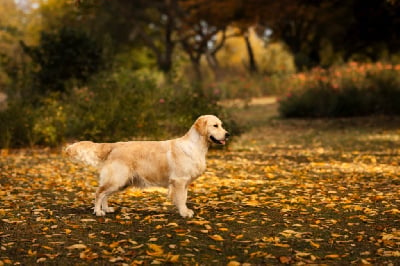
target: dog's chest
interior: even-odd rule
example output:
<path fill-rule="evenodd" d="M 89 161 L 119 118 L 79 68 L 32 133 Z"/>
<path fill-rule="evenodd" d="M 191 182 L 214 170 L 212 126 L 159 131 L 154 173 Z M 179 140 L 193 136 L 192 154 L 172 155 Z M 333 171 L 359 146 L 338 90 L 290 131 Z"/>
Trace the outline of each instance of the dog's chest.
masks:
<path fill-rule="evenodd" d="M 183 176 L 190 177 L 192 180 L 196 178 L 202 174 L 205 171 L 206 167 L 206 163 L 205 158 L 197 158 L 194 160 L 187 160 L 187 162 L 183 165 L 181 175 Z"/>
<path fill-rule="evenodd" d="M 185 149 L 180 152 L 179 156 L 172 156 L 170 162 L 171 162 L 172 174 L 178 176 L 186 177 L 195 178 L 202 174 L 206 168 L 206 162 L 205 153 L 200 151 L 196 149 Z"/>

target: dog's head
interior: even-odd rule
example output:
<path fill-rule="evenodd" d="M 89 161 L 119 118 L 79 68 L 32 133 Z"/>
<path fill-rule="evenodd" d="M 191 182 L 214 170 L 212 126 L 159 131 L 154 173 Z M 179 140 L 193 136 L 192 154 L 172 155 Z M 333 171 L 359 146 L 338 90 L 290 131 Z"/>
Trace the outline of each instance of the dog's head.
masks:
<path fill-rule="evenodd" d="M 208 142 L 216 143 L 217 144 L 224 145 L 228 139 L 230 135 L 222 126 L 222 124 L 221 120 L 217 117 L 213 115 L 203 115 L 198 118 L 195 122 L 194 127 L 199 134 L 207 139 Z"/>

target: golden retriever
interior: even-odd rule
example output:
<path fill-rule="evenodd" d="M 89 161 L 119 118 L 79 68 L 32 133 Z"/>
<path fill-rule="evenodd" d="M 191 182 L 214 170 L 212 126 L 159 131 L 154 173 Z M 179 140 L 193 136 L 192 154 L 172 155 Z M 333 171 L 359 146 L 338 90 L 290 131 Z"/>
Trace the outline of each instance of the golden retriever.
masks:
<path fill-rule="evenodd" d="M 108 206 L 107 197 L 130 186 L 141 188 L 156 186 L 168 188 L 168 194 L 177 208 L 182 217 L 193 217 L 193 211 L 186 206 L 188 185 L 202 174 L 206 168 L 206 154 L 211 143 L 224 145 L 229 136 L 228 132 L 223 128 L 221 120 L 213 115 L 203 115 L 198 118 L 187 133 L 182 137 L 170 140 L 160 141 L 135 141 L 111 143 L 96 143 L 89 141 L 83 141 L 67 146 L 65 151 L 69 156 L 99 169 L 99 186 L 96 192 L 94 212 L 97 216 L 103 216 L 107 213 L 114 212 L 114 208 Z"/>

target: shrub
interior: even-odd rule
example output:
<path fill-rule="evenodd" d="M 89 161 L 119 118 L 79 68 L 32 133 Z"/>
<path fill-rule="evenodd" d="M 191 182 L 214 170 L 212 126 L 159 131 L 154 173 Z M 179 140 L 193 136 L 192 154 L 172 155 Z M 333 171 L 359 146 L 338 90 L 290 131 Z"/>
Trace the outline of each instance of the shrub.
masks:
<path fill-rule="evenodd" d="M 279 108 L 280 114 L 284 117 L 340 117 L 359 116 L 375 114 L 400 115 L 400 67 L 395 65 L 371 64 L 360 65 L 355 63 L 351 63 L 344 67 L 338 67 L 327 70 L 316 69 L 307 74 L 297 74 L 288 86 L 297 87 L 296 90 L 291 90 L 280 102 Z"/>
<path fill-rule="evenodd" d="M 50 96 L 48 96 L 41 99 L 41 104 L 35 108 L 33 108 L 33 115 L 32 120 L 33 124 L 32 129 L 32 140 L 33 144 L 45 145 L 52 146 L 56 146 L 64 140 L 66 128 L 67 114 L 63 102 L 59 98 L 59 94 L 53 94 Z"/>
<path fill-rule="evenodd" d="M 2 125 L 2 129 L 0 132 L 0 148 L 7 148 L 40 145 L 55 146 L 64 140 L 64 136 L 66 120 L 66 114 L 64 110 L 63 103 L 55 96 L 54 95 L 41 99 L 40 105 L 34 105 L 28 102 L 16 101 L 11 102 L 8 108 L 4 111 L 0 111 L 0 124 Z"/>
<path fill-rule="evenodd" d="M 201 93 L 197 87 L 181 82 L 179 86 L 165 84 L 161 86 L 157 85 L 157 80 L 153 74 L 123 70 L 118 70 L 112 74 L 104 73 L 94 78 L 89 86 L 72 90 L 68 99 L 66 108 L 68 113 L 66 136 L 70 139 L 89 139 L 99 141 L 117 141 L 134 137 L 141 138 L 163 138 L 174 134 L 178 135 L 184 133 L 198 115 L 206 113 L 218 113 L 217 100 Z"/>
<path fill-rule="evenodd" d="M 217 105 L 217 98 L 202 92 L 198 87 L 182 82 L 177 85 L 157 85 L 157 80 L 153 74 L 123 70 L 119 70 L 112 73 L 106 72 L 97 75 L 91 79 L 87 86 L 71 89 L 66 93 L 53 93 L 41 98 L 33 104 L 26 102 L 12 102 L 7 110 L 0 112 L 0 121 L 2 128 L 0 132 L 0 148 L 40 145 L 56 146 L 67 140 L 80 140 L 89 139 L 95 141 L 117 141 L 135 138 L 163 139 L 172 135 L 182 135 L 200 114 L 212 113 L 224 117 L 222 111 Z"/>
<path fill-rule="evenodd" d="M 32 144 L 32 137 L 33 133 L 32 130 L 33 126 L 32 121 L 32 116 L 31 109 L 25 105 L 18 102 L 10 102 L 6 111 L 0 111 L 0 123 L 1 127 L 0 134 L 0 147 L 3 148 L 17 147 L 24 146 Z"/>
<path fill-rule="evenodd" d="M 152 79 L 145 78 L 141 79 L 132 75 L 127 71 L 122 71 L 117 73 L 103 73 L 94 78 L 88 87 L 78 88 L 72 90 L 67 101 L 68 118 L 67 125 L 68 130 L 67 135 L 70 138 L 87 139 L 107 141 L 113 141 L 123 138 L 140 135 L 142 128 L 155 134 L 156 126 L 148 121 L 154 121 L 155 98 L 154 91 L 156 87 Z"/>

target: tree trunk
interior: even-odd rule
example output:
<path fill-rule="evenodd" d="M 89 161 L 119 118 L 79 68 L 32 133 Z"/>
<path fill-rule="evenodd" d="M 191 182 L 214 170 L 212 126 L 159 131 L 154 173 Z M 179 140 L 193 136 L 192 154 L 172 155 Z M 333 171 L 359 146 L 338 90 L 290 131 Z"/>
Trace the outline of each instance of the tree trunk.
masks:
<path fill-rule="evenodd" d="M 248 54 L 249 59 L 249 63 L 248 68 L 250 73 L 257 73 L 258 71 L 258 69 L 256 61 L 254 55 L 253 49 L 251 45 L 250 38 L 248 30 L 244 35 L 244 39 L 245 41 Z"/>
<path fill-rule="evenodd" d="M 202 81 L 203 76 L 202 75 L 201 68 L 200 59 L 193 59 L 191 60 L 193 68 L 196 81 L 197 82 L 201 83 Z"/>
<path fill-rule="evenodd" d="M 213 72 L 215 77 L 216 82 L 217 81 L 222 79 L 222 75 L 219 63 L 217 57 L 216 59 L 216 55 L 217 54 L 208 52 L 205 54 L 207 62 L 209 66 Z"/>

